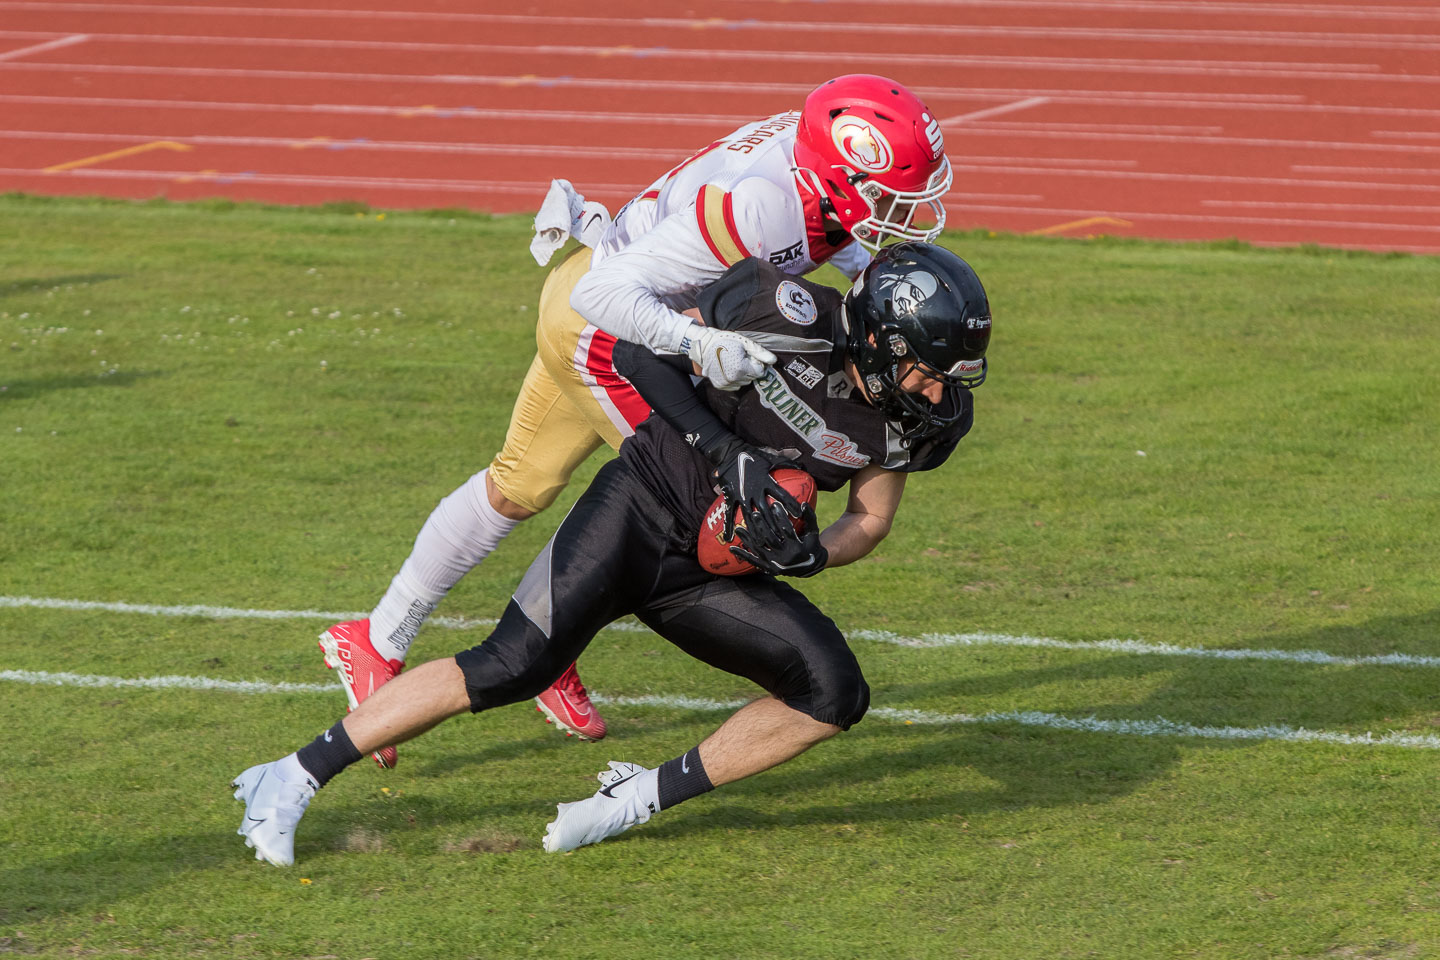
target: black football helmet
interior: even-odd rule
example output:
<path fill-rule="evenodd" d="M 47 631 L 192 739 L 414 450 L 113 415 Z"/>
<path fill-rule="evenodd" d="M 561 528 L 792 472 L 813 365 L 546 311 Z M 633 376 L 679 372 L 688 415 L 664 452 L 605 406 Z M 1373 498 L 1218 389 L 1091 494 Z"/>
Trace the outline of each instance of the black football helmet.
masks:
<path fill-rule="evenodd" d="M 960 420 L 965 410 L 959 390 L 976 388 L 985 380 L 988 368 L 985 356 L 990 337 L 991 319 L 987 295 L 971 266 L 946 248 L 924 242 L 903 242 L 881 248 L 844 298 L 848 356 L 856 367 L 871 402 L 905 428 L 901 438 L 907 445 L 934 435 Z M 906 361 L 912 361 L 925 376 L 945 384 L 945 398 L 933 405 L 925 397 L 898 389 Z"/>

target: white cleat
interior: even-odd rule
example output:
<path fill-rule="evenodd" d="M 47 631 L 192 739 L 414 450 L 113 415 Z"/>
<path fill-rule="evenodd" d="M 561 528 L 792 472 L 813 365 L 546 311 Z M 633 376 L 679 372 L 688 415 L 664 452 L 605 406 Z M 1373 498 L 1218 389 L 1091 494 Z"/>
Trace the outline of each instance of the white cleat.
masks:
<path fill-rule="evenodd" d="M 646 822 L 658 809 L 658 804 L 643 797 L 640 786 L 648 769 L 632 763 L 609 761 L 609 769 L 596 774 L 601 787 L 592 797 L 580 801 L 559 803 L 555 820 L 548 824 L 542 842 L 546 852 L 564 852 L 614 836 L 637 824 Z"/>
<path fill-rule="evenodd" d="M 297 781 L 281 779 L 278 761 L 251 767 L 238 776 L 230 785 L 236 788 L 234 798 L 245 803 L 246 808 L 238 834 L 245 837 L 246 846 L 256 849 L 256 858 L 280 867 L 292 866 L 294 861 L 294 840 L 296 828 L 318 786 L 307 777 Z"/>

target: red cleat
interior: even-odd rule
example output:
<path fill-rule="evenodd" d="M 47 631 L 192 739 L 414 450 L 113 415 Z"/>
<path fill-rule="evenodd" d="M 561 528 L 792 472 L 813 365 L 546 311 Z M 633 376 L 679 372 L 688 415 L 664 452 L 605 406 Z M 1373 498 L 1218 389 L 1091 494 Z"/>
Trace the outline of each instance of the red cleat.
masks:
<path fill-rule="evenodd" d="M 557 681 L 536 697 L 537 709 L 547 717 L 547 723 L 552 723 L 566 732 L 567 737 L 573 735 L 585 740 L 600 740 L 606 735 L 606 724 L 593 705 L 573 663 Z"/>
<path fill-rule="evenodd" d="M 355 709 L 378 688 L 396 676 L 403 668 L 403 661 L 385 659 L 376 652 L 369 640 L 370 623 L 367 619 L 336 624 L 320 635 L 318 644 L 323 653 L 326 666 L 339 672 L 341 682 L 346 694 L 350 712 Z M 397 765 L 398 757 L 396 746 L 385 746 L 370 754 L 382 768 L 391 769 Z"/>

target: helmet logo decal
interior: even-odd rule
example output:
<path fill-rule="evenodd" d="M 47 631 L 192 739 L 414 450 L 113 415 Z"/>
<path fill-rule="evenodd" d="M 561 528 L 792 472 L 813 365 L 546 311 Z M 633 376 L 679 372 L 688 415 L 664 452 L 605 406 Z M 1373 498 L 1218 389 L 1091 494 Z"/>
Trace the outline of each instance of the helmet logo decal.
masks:
<path fill-rule="evenodd" d="M 781 282 L 777 288 L 775 297 L 777 307 L 782 315 L 789 321 L 798 325 L 807 326 L 811 325 L 817 320 L 817 309 L 811 293 L 792 281 L 786 280 Z"/>
<path fill-rule="evenodd" d="M 881 174 L 891 169 L 894 161 L 894 151 L 884 135 L 870 122 L 857 116 L 841 115 L 834 120 L 831 129 L 832 139 L 841 156 L 859 171 L 871 174 Z"/>
<path fill-rule="evenodd" d="M 933 155 L 937 157 L 943 153 L 943 134 L 940 127 L 939 121 L 930 116 L 929 112 L 921 114 L 921 122 L 926 124 L 924 132 Z"/>
<path fill-rule="evenodd" d="M 881 291 L 887 291 L 889 298 L 893 301 L 895 314 L 903 316 L 914 313 L 924 301 L 935 294 L 939 288 L 939 283 L 935 276 L 927 271 L 917 270 L 903 275 L 891 274 L 883 274 L 877 278 L 877 288 Z"/>

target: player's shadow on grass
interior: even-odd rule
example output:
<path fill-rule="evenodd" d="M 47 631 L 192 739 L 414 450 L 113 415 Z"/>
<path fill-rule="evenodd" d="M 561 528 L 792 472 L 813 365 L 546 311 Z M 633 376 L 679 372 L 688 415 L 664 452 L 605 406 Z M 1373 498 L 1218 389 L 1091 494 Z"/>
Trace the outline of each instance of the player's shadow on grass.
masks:
<path fill-rule="evenodd" d="M 241 845 L 238 853 L 254 856 L 231 830 L 230 843 L 218 843 L 214 830 L 199 830 L 186 833 L 174 833 L 138 841 L 109 839 L 101 832 L 91 834 L 82 850 L 48 859 L 29 858 L 23 855 L 9 857 L 0 869 L 0 889 L 6 892 L 0 904 L 0 923 L 24 928 L 29 923 L 66 915 L 85 916 L 174 881 L 175 874 L 185 871 L 202 872 L 234 862 L 236 844 Z"/>
<path fill-rule="evenodd" d="M 121 372 L 78 375 L 60 375 L 28 380 L 11 380 L 0 382 L 6 389 L 0 393 L 0 401 L 25 399 L 60 390 L 127 387 L 143 380 L 167 375 L 157 371 L 134 372 L 120 371 Z"/>
<path fill-rule="evenodd" d="M 894 722 L 871 718 L 839 738 L 849 740 L 837 757 L 817 764 L 804 761 L 726 788 L 726 803 L 701 816 L 658 820 L 651 832 L 700 833 L 717 825 L 754 827 L 924 819 L 1016 809 L 1102 803 L 1137 790 L 1175 766 L 1187 745 L 1243 750 L 1263 743 L 1262 738 L 1209 738 L 1072 731 L 1001 721 L 935 727 L 918 725 L 903 728 L 916 742 L 897 751 Z M 1197 658 L 1155 654 L 1092 655 L 1080 653 L 1052 666 L 982 673 L 932 682 L 888 684 L 874 692 L 877 705 L 974 716 L 993 711 L 996 697 L 1004 695 L 1015 708 L 1074 718 L 1147 722 L 1161 719 L 1201 727 L 1284 727 L 1378 736 L 1421 717 L 1422 733 L 1440 716 L 1440 668 L 1381 665 L 1329 665 L 1282 660 Z M 1351 657 L 1423 651 L 1432 646 L 1440 611 L 1420 615 L 1376 618 L 1363 624 L 1260 637 L 1234 645 L 1248 649 L 1311 650 Z M 775 806 L 794 794 L 831 795 L 838 790 L 854 794 L 856 801 L 772 813 Z M 945 787 L 968 779 L 983 785 L 956 791 Z M 934 792 L 910 788 L 917 779 L 935 784 Z M 808 758 L 824 759 L 828 745 L 821 745 Z M 774 801 L 752 806 L 745 801 L 764 797 Z M 1086 684 L 1097 687 L 1094 697 L 1083 696 Z M 886 790 L 891 780 L 907 786 Z"/>
<path fill-rule="evenodd" d="M 1150 721 L 1158 718 L 1198 726 L 1264 727 L 1283 726 L 1354 733 L 1380 732 L 1399 725 L 1399 718 L 1432 713 L 1440 706 L 1440 668 L 1423 666 L 1323 664 L 1280 659 L 1233 659 L 1164 654 L 1121 654 L 1095 659 L 1093 653 L 1055 654 L 1061 660 L 1052 666 L 978 674 L 935 682 L 891 685 L 884 692 L 885 705 L 919 707 L 937 712 L 985 712 L 975 701 L 994 704 L 994 696 L 1021 691 L 1020 708 L 1078 717 Z M 1440 610 L 1426 614 L 1378 618 L 1363 624 L 1252 638 L 1235 644 L 1236 648 L 1290 652 L 1317 651 L 1337 656 L 1358 657 L 1411 652 L 1418 654 L 1433 646 Z M 1124 699 L 1104 700 L 1105 693 L 1128 681 L 1134 693 Z M 1077 705 L 1074 689 L 1088 684 L 1098 687 L 1092 699 Z"/>
<path fill-rule="evenodd" d="M 43 278 L 29 278 L 0 283 L 0 298 L 22 293 L 64 286 L 94 284 L 116 279 L 123 279 L 125 275 L 105 274 L 82 274 Z"/>

